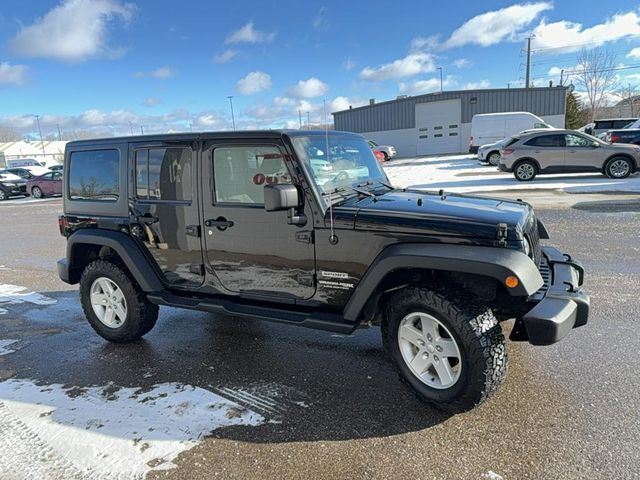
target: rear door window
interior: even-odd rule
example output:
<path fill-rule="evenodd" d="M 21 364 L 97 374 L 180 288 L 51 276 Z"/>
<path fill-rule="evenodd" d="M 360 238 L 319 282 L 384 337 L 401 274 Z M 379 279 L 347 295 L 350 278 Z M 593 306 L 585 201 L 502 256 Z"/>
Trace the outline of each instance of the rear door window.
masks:
<path fill-rule="evenodd" d="M 595 124 L 595 129 L 599 129 L 597 130 L 604 129 L 612 129 L 613 127 L 613 122 L 611 121 L 596 121 Z"/>
<path fill-rule="evenodd" d="M 540 135 L 542 136 L 537 136 L 524 143 L 528 146 L 543 147 L 561 147 L 565 144 L 563 135 Z"/>
<path fill-rule="evenodd" d="M 69 198 L 73 200 L 117 201 L 119 197 L 119 176 L 120 156 L 118 150 L 111 149 L 107 150 L 90 150 L 73 152 L 70 156 L 69 177 Z"/>

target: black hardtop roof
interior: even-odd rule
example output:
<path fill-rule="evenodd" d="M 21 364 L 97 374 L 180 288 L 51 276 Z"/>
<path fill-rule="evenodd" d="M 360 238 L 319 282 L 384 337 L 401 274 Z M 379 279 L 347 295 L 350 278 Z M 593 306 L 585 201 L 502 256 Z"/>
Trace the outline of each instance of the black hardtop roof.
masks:
<path fill-rule="evenodd" d="M 108 144 L 128 142 L 179 141 L 183 140 L 250 139 L 254 138 L 269 139 L 280 138 L 284 136 L 291 137 L 315 135 L 324 135 L 326 130 L 295 130 L 282 129 L 278 130 L 251 130 L 235 131 L 201 132 L 171 133 L 161 134 L 136 135 L 115 137 L 108 137 L 77 140 L 68 142 L 66 148 L 99 144 Z M 337 134 L 352 136 L 360 136 L 359 134 L 348 132 L 328 130 L 328 134 Z"/>

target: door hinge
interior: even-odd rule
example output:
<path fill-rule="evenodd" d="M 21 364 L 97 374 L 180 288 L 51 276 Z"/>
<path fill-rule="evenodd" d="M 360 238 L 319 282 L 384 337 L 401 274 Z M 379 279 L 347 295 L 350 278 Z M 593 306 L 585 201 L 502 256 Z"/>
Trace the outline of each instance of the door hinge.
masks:
<path fill-rule="evenodd" d="M 299 231 L 301 232 L 296 232 L 296 236 L 295 234 L 296 241 L 309 244 L 314 242 L 314 238 L 313 231 Z"/>
<path fill-rule="evenodd" d="M 187 225 L 185 229 L 187 235 L 195 237 L 200 237 L 201 235 L 201 227 L 198 225 Z"/>

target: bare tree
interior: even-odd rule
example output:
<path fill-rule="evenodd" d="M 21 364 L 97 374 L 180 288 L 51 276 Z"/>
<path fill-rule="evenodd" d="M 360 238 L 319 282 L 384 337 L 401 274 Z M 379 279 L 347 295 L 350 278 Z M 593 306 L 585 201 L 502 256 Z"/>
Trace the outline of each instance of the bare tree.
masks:
<path fill-rule="evenodd" d="M 640 104 L 640 96 L 637 87 L 629 84 L 625 87 L 621 87 L 612 94 L 620 99 L 617 105 L 619 111 L 617 115 L 634 117 L 637 115 Z"/>
<path fill-rule="evenodd" d="M 9 142 L 18 141 L 22 138 L 19 132 L 15 129 L 11 127 L 5 126 L 0 126 L 0 142 Z"/>
<path fill-rule="evenodd" d="M 583 49 L 578 56 L 578 66 L 574 72 L 577 85 L 583 87 L 586 93 L 588 106 L 591 111 L 591 120 L 594 120 L 596 111 L 602 106 L 604 99 L 606 93 L 614 89 L 617 81 L 616 68 L 616 55 L 612 52 L 602 48 L 595 48 L 591 49 Z"/>

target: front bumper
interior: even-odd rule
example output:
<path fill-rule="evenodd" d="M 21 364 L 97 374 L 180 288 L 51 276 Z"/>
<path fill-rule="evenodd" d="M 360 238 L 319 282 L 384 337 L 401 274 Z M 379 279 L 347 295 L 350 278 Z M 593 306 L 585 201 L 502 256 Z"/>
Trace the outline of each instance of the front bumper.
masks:
<path fill-rule="evenodd" d="M 19 185 L 8 187 L 10 186 L 5 186 L 4 189 L 7 195 L 8 196 L 12 196 L 25 195 L 26 193 L 26 184 L 17 184 Z"/>
<path fill-rule="evenodd" d="M 512 337 L 517 340 L 527 340 L 534 345 L 548 345 L 559 341 L 567 335 L 571 329 L 579 327 L 586 324 L 588 320 L 590 301 L 589 296 L 584 293 L 581 288 L 584 280 L 584 270 L 581 264 L 557 249 L 552 247 L 544 247 L 540 270 L 545 282 L 542 288 L 528 298 L 535 306 L 521 318 L 517 320 L 512 333 Z M 523 333 L 527 338 L 522 337 Z"/>

